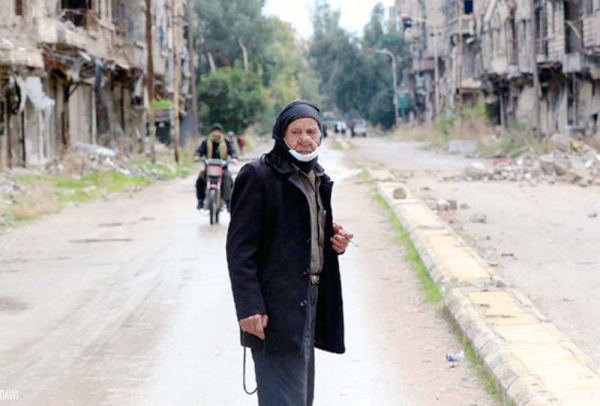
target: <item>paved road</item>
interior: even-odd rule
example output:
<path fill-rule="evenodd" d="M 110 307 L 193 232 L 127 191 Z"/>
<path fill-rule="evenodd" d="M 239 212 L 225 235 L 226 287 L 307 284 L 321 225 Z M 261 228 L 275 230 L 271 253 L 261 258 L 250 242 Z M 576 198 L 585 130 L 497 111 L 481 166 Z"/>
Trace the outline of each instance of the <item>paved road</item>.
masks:
<path fill-rule="evenodd" d="M 600 370 L 600 298 L 598 294 L 600 287 L 600 218 L 588 218 L 590 213 L 600 213 L 599 189 L 595 187 L 583 188 L 572 185 L 531 185 L 505 182 L 438 182 L 443 176 L 462 171 L 473 160 L 425 150 L 420 143 L 393 142 L 379 137 L 366 140 L 355 140 L 358 148 L 349 154 L 356 160 L 369 160 L 412 177 L 406 179 L 409 186 L 424 198 L 456 199 L 459 204 L 467 203 L 471 210 L 460 210 L 450 218 L 458 231 L 478 247 L 483 256 L 499 265 L 498 272 L 510 285 L 517 288 L 531 298 L 553 322 L 593 358 L 596 366 Z M 472 224 L 468 218 L 475 212 L 487 214 L 488 224 Z"/>
<path fill-rule="evenodd" d="M 194 211 L 193 182 L 189 179 L 155 185 L 133 195 L 121 195 L 102 202 L 71 208 L 0 237 L 0 390 L 19 390 L 19 401 L 0 400 L 0 405 L 13 404 L 37 406 L 92 405 L 256 405 L 256 400 L 242 392 L 242 356 L 225 262 L 224 245 L 227 224 L 210 228 L 207 217 Z M 324 159 L 337 183 L 335 202 L 337 220 L 356 232 L 360 248 L 352 249 L 342 260 L 347 316 L 348 353 L 343 356 L 317 354 L 317 405 L 495 405 L 467 362 L 451 365 L 444 360 L 445 352 L 460 346 L 434 307 L 425 303 L 414 273 L 405 264 L 389 226 L 371 200 L 370 190 L 341 165 L 341 155 L 329 150 Z M 251 370 L 248 379 L 253 387 Z"/>

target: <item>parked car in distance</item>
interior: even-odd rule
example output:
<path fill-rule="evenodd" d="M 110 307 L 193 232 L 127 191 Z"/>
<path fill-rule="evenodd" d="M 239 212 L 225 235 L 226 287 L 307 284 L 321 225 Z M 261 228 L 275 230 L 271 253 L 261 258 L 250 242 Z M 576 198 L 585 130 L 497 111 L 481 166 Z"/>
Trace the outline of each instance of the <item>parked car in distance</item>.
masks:
<path fill-rule="evenodd" d="M 358 120 L 354 120 L 354 130 L 352 134 L 352 137 L 358 136 L 367 137 L 367 125 L 366 121 L 361 119 L 356 119 Z"/>

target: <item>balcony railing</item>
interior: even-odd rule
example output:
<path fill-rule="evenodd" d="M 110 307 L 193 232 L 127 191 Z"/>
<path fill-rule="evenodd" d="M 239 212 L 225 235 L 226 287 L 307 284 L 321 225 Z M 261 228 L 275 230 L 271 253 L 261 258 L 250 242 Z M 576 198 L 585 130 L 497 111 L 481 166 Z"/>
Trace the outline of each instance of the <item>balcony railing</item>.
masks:
<path fill-rule="evenodd" d="M 130 17 L 126 17 L 114 22 L 117 32 L 117 34 L 121 36 L 125 42 L 140 42 L 145 41 L 145 31 L 143 30 L 144 26 L 141 24 L 136 24 L 133 18 Z"/>
<path fill-rule="evenodd" d="M 469 35 L 473 34 L 474 21 L 473 14 L 466 14 L 458 17 L 453 20 L 449 21 L 448 26 L 448 31 L 449 35 Z"/>
<path fill-rule="evenodd" d="M 72 23 L 74 27 L 81 27 L 87 30 L 91 30 L 98 31 L 98 22 L 99 18 L 95 10 L 85 9 L 63 9 L 60 17 L 61 21 L 68 22 Z"/>

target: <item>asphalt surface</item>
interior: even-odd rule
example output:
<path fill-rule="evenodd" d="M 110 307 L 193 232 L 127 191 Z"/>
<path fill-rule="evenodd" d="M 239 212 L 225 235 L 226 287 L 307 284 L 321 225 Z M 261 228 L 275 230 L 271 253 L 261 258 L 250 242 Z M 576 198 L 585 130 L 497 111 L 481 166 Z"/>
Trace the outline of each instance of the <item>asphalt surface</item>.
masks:
<path fill-rule="evenodd" d="M 464 168 L 475 160 L 427 150 L 422 143 L 406 142 L 395 142 L 382 138 L 354 139 L 357 148 L 349 153 L 353 160 L 376 163 L 400 174 L 410 188 L 425 200 L 450 199 L 456 200 L 459 206 L 466 204 L 468 208 L 444 215 L 461 235 L 477 248 L 483 257 L 496 267 L 497 272 L 509 285 L 526 294 L 549 319 L 593 359 L 596 369 L 600 369 L 600 298 L 598 292 L 600 285 L 600 226 L 599 222 L 600 204 L 598 187 L 582 188 L 576 185 L 558 184 L 535 184 L 511 182 L 484 182 L 440 181 L 446 176 L 464 172 Z M 485 224 L 471 222 L 470 218 L 475 212 L 488 216 Z"/>
<path fill-rule="evenodd" d="M 257 400 L 242 393 L 242 354 L 226 266 L 224 246 L 228 217 L 223 215 L 223 224 L 211 228 L 206 214 L 195 212 L 193 178 L 154 185 L 132 195 L 124 194 L 78 207 L 71 207 L 0 237 L 0 390 L 18 390 L 19 400 L 0 400 L 0 405 L 11 404 L 39 406 L 62 405 L 254 405 Z M 317 390 L 315 405 L 496 405 L 468 363 L 448 364 L 444 354 L 461 346 L 435 307 L 426 303 L 413 271 L 403 261 L 403 255 L 388 224 L 373 201 L 368 186 L 343 165 L 341 153 L 326 151 L 323 162 L 336 182 L 334 206 L 337 221 L 355 233 L 360 248 L 353 247 L 342 259 L 347 324 L 348 353 L 343 356 L 317 354 Z M 250 360 L 248 377 L 249 387 L 255 387 Z"/>

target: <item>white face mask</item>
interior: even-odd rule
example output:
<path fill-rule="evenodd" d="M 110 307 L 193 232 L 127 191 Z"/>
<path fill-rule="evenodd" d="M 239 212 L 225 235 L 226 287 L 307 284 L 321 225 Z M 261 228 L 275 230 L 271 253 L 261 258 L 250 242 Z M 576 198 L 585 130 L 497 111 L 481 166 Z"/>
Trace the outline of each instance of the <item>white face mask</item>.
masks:
<path fill-rule="evenodd" d="M 289 152 L 292 156 L 292 157 L 301 162 L 310 162 L 317 158 L 318 158 L 320 151 L 320 147 L 317 147 L 312 153 L 306 154 L 302 154 L 296 151 L 297 150 L 290 149 Z"/>

